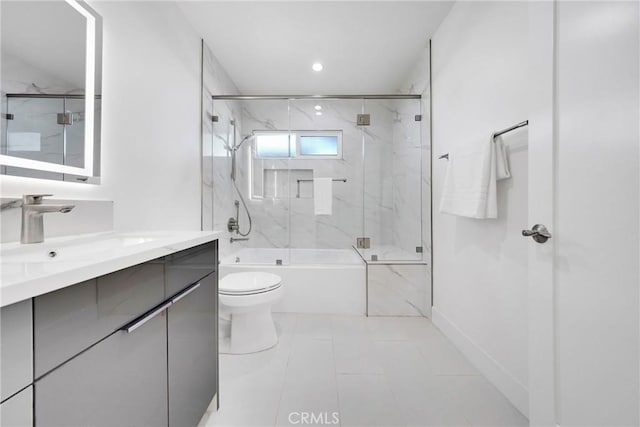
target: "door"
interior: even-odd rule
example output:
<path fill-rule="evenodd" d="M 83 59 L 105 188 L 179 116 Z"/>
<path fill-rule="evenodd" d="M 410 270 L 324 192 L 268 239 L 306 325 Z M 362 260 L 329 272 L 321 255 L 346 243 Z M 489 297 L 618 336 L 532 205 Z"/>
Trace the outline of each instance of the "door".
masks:
<path fill-rule="evenodd" d="M 533 2 L 529 5 L 531 72 L 531 102 L 529 140 L 529 228 L 537 223 L 547 225 L 553 237 L 542 245 L 531 240 L 529 251 L 529 414 L 531 425 L 639 425 L 639 317 L 639 186 L 640 131 L 637 124 L 640 111 L 639 69 L 640 55 L 640 9 L 637 2 L 558 2 Z"/>
<path fill-rule="evenodd" d="M 363 219 L 364 235 L 370 238 L 369 247 L 360 251 L 366 261 L 405 262 L 410 261 L 417 262 L 422 261 L 422 222 L 421 185 L 422 181 L 421 110 L 421 99 L 364 99 L 364 112 L 369 116 L 370 124 L 361 127 L 363 133 L 364 153 Z"/>

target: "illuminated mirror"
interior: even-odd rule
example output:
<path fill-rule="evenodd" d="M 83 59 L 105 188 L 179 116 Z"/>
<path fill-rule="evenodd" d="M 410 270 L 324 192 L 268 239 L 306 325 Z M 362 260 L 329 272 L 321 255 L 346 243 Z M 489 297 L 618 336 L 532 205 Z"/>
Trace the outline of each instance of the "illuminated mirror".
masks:
<path fill-rule="evenodd" d="M 1 71 L 2 121 L 0 155 L 0 174 L 78 182 L 99 183 L 100 169 L 101 78 L 101 56 L 102 28 L 100 16 L 83 1 L 67 0 L 24 1 L 3 0 L 0 4 L 1 27 Z"/>

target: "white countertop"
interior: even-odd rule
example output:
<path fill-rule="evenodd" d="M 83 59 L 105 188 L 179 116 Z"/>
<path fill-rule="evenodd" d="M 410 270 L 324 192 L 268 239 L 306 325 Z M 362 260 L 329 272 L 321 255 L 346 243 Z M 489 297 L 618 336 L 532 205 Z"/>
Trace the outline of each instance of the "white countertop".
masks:
<path fill-rule="evenodd" d="M 51 238 L 42 243 L 34 244 L 7 243 L 0 245 L 0 307 L 8 305 L 132 266 L 215 240 L 223 233 L 216 231 L 145 231 L 120 233 L 113 232 Z M 50 257 L 49 252 L 56 252 L 56 257 Z"/>

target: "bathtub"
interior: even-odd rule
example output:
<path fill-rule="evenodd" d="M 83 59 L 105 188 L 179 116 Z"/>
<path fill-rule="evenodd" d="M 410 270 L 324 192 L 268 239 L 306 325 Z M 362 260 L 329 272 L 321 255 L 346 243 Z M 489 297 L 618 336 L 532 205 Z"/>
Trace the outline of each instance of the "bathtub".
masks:
<path fill-rule="evenodd" d="M 220 277 L 236 272 L 263 271 L 280 275 L 285 292 L 282 299 L 274 308 L 274 312 L 297 313 L 340 314 L 362 315 L 366 314 L 366 266 L 354 249 L 287 249 L 264 248 L 245 248 L 221 258 Z M 277 260 L 281 260 L 283 265 L 276 265 Z"/>

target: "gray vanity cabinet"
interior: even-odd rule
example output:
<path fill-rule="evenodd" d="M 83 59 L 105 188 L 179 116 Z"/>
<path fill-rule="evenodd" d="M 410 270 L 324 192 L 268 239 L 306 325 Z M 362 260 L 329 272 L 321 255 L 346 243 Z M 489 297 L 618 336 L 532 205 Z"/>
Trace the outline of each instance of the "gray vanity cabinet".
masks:
<path fill-rule="evenodd" d="M 217 314 L 215 308 L 217 304 L 216 273 L 211 273 L 200 281 L 189 293 L 175 302 L 168 310 L 168 368 L 169 400 L 169 427 L 196 426 L 212 400 L 217 390 L 217 343 L 215 331 L 217 330 Z"/>
<path fill-rule="evenodd" d="M 35 342 L 34 425 L 41 426 L 165 426 L 177 427 L 196 426 L 217 392 L 218 385 L 217 312 L 217 242 L 214 241 L 34 298 Z"/>
<path fill-rule="evenodd" d="M 35 384 L 35 421 L 38 426 L 166 426 L 167 412 L 167 393 L 166 312 L 162 312 L 131 332 L 118 331 L 39 380 Z"/>
<path fill-rule="evenodd" d="M 0 404 L 0 426 L 9 427 L 27 427 L 32 425 L 33 421 L 33 414 L 32 410 L 33 400 L 33 387 L 29 386 Z"/>
<path fill-rule="evenodd" d="M 161 263 L 149 262 L 125 269 L 34 298 L 35 374 L 37 378 L 79 353 L 164 300 L 165 296 L 164 283 L 164 269 Z"/>
<path fill-rule="evenodd" d="M 167 294 L 175 296 L 167 314 L 168 360 L 169 427 L 196 426 L 213 398 L 217 390 L 217 300 L 217 247 L 214 242 L 167 257 L 165 269 Z"/>
<path fill-rule="evenodd" d="M 33 356 L 32 300 L 27 300 L 0 308 L 0 337 L 2 338 L 0 360 L 0 401 L 4 401 L 10 397 L 31 384 L 33 380 L 33 374 L 32 370 Z"/>

